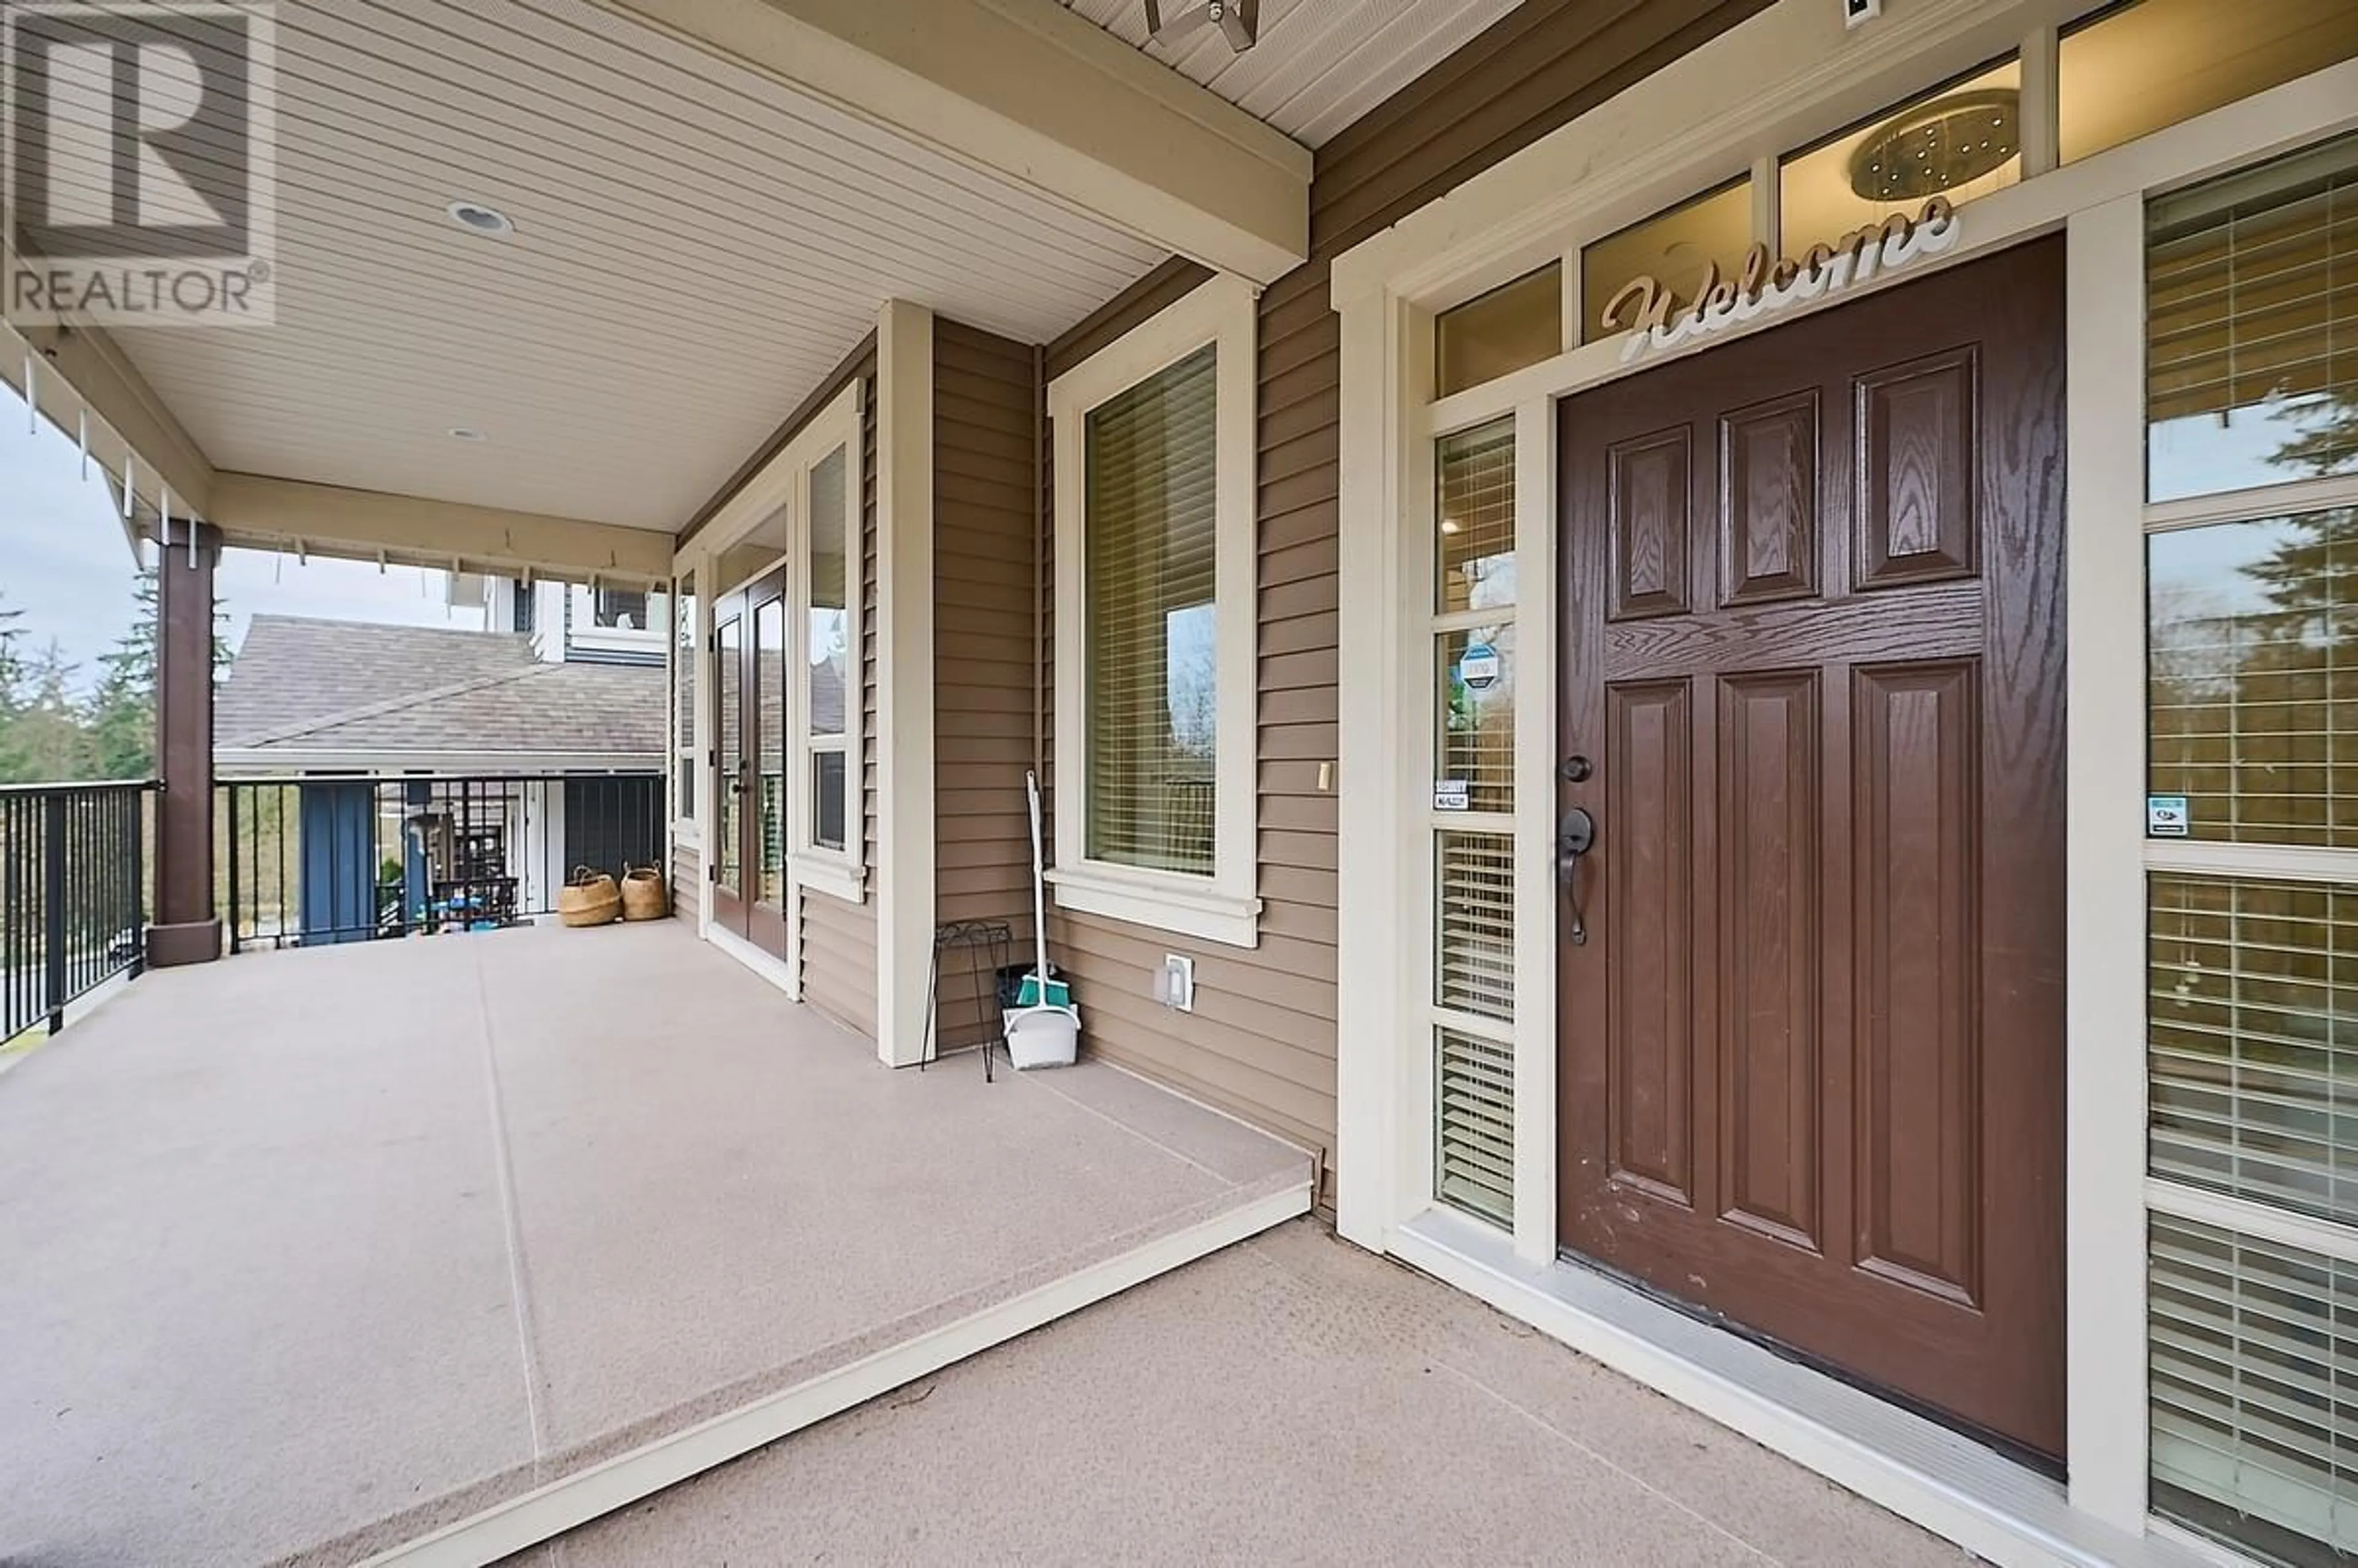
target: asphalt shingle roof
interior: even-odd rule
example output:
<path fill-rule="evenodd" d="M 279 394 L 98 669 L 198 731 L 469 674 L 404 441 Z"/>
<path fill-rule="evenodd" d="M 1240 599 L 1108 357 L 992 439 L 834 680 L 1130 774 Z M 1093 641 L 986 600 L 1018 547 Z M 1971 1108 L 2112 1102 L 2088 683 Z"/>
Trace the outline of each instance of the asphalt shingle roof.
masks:
<path fill-rule="evenodd" d="M 216 748 L 246 752 L 491 752 L 526 756 L 558 752 L 661 757 L 666 749 L 665 675 L 660 666 L 538 663 L 526 636 L 257 614 L 216 698 Z"/>

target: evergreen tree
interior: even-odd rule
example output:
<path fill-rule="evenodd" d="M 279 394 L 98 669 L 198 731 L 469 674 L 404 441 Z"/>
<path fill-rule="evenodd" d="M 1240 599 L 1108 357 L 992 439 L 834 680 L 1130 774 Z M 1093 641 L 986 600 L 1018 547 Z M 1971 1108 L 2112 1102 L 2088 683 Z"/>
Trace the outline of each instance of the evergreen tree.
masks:
<path fill-rule="evenodd" d="M 2329 387 L 2304 422 L 2302 433 L 2286 441 L 2271 460 L 2309 476 L 2324 476 L 2348 471 L 2358 456 L 2358 384 Z"/>
<path fill-rule="evenodd" d="M 133 621 L 112 652 L 101 656 L 103 675 L 89 704 L 89 724 L 96 777 L 123 779 L 150 777 L 155 771 L 157 588 L 154 571 L 142 572 L 135 589 L 135 607 Z"/>
<path fill-rule="evenodd" d="M 20 705 L 23 673 L 16 644 L 25 630 L 18 623 L 24 613 L 22 609 L 5 608 L 5 595 L 0 595 L 0 730 L 4 730 Z"/>
<path fill-rule="evenodd" d="M 42 654 L 27 658 L 20 650 L 23 611 L 0 604 L 0 783 L 38 783 L 151 777 L 155 773 L 158 653 L 158 585 L 153 569 L 141 573 L 135 585 L 135 611 L 130 624 L 111 651 L 100 657 L 100 679 L 85 697 L 78 691 L 77 668 L 53 640 Z M 233 655 L 221 632 L 228 618 L 216 608 L 212 656 L 214 679 L 225 674 Z"/>
<path fill-rule="evenodd" d="M 77 668 L 54 638 L 41 653 L 22 664 L 16 704 L 0 736 L 0 781 L 15 783 L 68 782 L 88 777 L 93 750 L 72 685 Z"/>

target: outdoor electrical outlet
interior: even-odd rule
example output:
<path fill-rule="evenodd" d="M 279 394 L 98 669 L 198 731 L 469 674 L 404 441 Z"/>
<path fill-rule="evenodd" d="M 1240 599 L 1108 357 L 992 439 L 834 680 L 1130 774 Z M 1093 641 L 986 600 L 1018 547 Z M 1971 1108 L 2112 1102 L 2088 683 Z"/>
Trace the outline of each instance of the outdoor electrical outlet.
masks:
<path fill-rule="evenodd" d="M 1842 0 L 1845 28 L 1854 28 L 1881 16 L 1882 0 Z"/>
<path fill-rule="evenodd" d="M 1180 1011 L 1192 1012 L 1195 989 L 1194 964 L 1192 957 L 1176 955 L 1166 955 L 1156 988 L 1157 999 L 1165 1006 Z"/>

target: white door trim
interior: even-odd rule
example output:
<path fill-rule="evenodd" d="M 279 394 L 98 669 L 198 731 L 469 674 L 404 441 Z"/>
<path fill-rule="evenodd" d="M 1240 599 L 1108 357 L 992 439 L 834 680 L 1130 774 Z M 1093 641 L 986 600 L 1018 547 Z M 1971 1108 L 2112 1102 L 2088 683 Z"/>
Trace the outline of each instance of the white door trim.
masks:
<path fill-rule="evenodd" d="M 2137 1528 L 2147 1513 L 2146 1223 L 2145 894 L 2141 866 L 2145 756 L 2144 406 L 2143 197 L 2125 194 L 2071 217 L 2067 253 L 2066 788 L 2066 1288 L 2067 1442 L 2074 1505 L 2123 1529 Z"/>

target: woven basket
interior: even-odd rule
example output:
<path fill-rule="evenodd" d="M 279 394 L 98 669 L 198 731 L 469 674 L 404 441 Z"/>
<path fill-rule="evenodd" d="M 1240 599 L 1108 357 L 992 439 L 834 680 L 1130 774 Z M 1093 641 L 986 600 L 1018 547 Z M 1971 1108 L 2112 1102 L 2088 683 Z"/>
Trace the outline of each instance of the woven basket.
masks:
<path fill-rule="evenodd" d="M 562 925 L 571 927 L 602 925 L 618 918 L 622 900 L 614 878 L 606 873 L 593 871 L 585 865 L 576 867 L 566 886 L 558 891 L 556 908 Z"/>
<path fill-rule="evenodd" d="M 659 868 L 653 864 L 628 868 L 621 882 L 622 913 L 623 920 L 635 922 L 665 918 L 668 913 L 665 880 Z"/>

